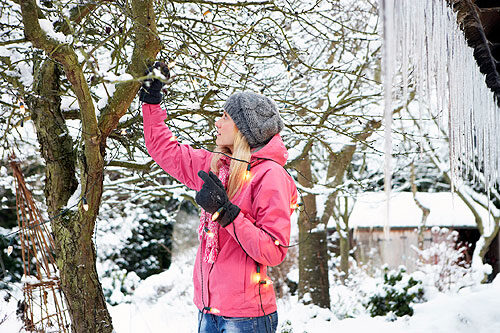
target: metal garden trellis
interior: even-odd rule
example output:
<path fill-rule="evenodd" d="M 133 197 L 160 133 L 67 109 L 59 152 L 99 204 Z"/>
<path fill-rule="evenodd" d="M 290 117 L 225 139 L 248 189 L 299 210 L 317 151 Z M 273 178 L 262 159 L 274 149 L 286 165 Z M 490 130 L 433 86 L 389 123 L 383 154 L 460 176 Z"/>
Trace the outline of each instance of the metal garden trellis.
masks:
<path fill-rule="evenodd" d="M 28 189 L 16 157 L 13 153 L 10 158 L 10 164 L 16 184 L 16 210 L 19 228 L 19 233 L 24 271 L 23 280 L 23 288 L 24 300 L 19 306 L 25 330 L 35 332 L 69 332 L 70 324 L 66 317 L 66 309 L 63 295 L 60 285 L 54 254 L 55 245 L 54 240 L 35 203 L 31 193 Z"/>

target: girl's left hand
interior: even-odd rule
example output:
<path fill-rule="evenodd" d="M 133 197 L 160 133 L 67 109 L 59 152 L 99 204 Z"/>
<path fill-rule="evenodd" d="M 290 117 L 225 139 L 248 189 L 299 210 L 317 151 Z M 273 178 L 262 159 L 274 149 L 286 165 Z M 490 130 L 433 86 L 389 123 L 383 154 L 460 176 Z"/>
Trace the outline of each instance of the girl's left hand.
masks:
<path fill-rule="evenodd" d="M 240 208 L 230 202 L 225 189 L 221 181 L 211 170 L 209 174 L 202 170 L 198 172 L 198 176 L 205 182 L 202 187 L 195 197 L 196 202 L 206 211 L 211 214 L 213 214 L 219 210 L 219 218 L 216 220 L 224 227 L 231 223 L 237 216 L 240 212 Z"/>

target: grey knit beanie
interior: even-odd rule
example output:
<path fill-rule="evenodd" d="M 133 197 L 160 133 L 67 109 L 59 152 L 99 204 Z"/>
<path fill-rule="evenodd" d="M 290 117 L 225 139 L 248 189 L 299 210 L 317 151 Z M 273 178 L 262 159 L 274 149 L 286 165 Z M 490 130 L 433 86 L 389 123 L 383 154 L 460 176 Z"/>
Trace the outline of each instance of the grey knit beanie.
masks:
<path fill-rule="evenodd" d="M 273 100 L 263 95 L 252 92 L 246 91 L 235 93 L 228 98 L 224 106 L 224 109 L 232 119 L 237 127 L 246 139 L 251 148 L 257 147 L 265 143 L 282 130 L 284 125 Z"/>

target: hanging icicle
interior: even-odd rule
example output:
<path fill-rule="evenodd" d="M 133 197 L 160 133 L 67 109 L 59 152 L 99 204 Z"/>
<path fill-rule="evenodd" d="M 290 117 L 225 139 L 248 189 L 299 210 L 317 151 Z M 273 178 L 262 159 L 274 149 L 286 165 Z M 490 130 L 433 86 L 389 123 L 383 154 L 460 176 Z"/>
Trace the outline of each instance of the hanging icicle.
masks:
<path fill-rule="evenodd" d="M 384 228 L 384 236 L 387 241 L 389 239 L 390 223 L 390 202 L 392 170 L 392 121 L 393 117 L 392 110 L 392 88 L 395 70 L 395 57 L 396 41 L 394 37 L 394 0 L 382 0 L 381 5 L 381 16 L 384 22 L 383 29 L 383 38 L 384 40 L 383 47 L 384 98 L 385 104 L 384 111 L 385 133 L 385 175 L 384 188 L 386 195 L 386 222 Z"/>
<path fill-rule="evenodd" d="M 500 110 L 495 101 L 494 93 L 487 87 L 484 76 L 480 71 L 473 54 L 474 50 L 468 46 L 463 32 L 457 22 L 457 15 L 446 0 L 414 0 L 410 1 L 380 0 L 380 9 L 383 22 L 383 41 L 384 45 L 383 60 L 385 106 L 384 111 L 385 124 L 386 176 L 386 192 L 390 187 L 391 172 L 390 159 L 392 150 L 391 137 L 392 105 L 394 88 L 402 90 L 401 100 L 406 104 L 409 98 L 409 87 L 413 88 L 415 95 L 414 99 L 418 104 L 420 122 L 423 114 L 438 119 L 439 126 L 447 133 L 450 147 L 450 166 L 452 181 L 452 188 L 463 178 L 481 182 L 488 189 L 499 184 L 500 178 L 500 138 Z M 400 79 L 396 87 L 396 78 Z"/>

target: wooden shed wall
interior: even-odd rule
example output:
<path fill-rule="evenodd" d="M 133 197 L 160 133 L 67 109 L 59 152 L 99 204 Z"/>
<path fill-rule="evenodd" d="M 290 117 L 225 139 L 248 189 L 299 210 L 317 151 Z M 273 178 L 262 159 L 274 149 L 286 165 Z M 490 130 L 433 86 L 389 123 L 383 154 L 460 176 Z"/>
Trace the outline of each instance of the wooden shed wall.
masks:
<path fill-rule="evenodd" d="M 413 248 L 418 246 L 418 235 L 415 228 L 395 229 L 390 230 L 390 239 L 386 240 L 382 229 L 376 229 L 359 229 L 354 231 L 353 238 L 354 246 L 356 246 L 355 256 L 358 262 L 369 263 L 375 266 L 380 266 L 387 264 L 391 268 L 396 268 L 401 265 L 405 266 L 410 273 L 416 269 L 415 263 L 417 258 L 417 253 Z M 428 248 L 432 241 L 430 229 L 424 232 L 424 248 Z"/>
<path fill-rule="evenodd" d="M 361 263 L 373 265 L 375 267 L 380 267 L 386 263 L 391 268 L 396 268 L 401 265 L 405 266 L 408 272 L 412 272 L 416 270 L 416 266 L 417 252 L 413 249 L 418 247 L 418 235 L 415 227 L 392 228 L 390 232 L 390 239 L 387 241 L 384 236 L 383 228 L 378 227 L 376 228 L 362 228 L 354 230 L 352 234 L 351 246 L 356 248 L 354 255 L 357 261 Z M 465 228 L 449 228 L 459 232 L 458 241 L 470 245 L 465 257 L 466 261 L 470 262 L 476 241 L 479 239 L 479 231 L 474 228 Z M 484 261 L 492 266 L 494 272 L 489 276 L 492 280 L 500 271 L 500 237 L 497 235 L 493 241 L 488 252 L 485 256 Z M 423 231 L 424 241 L 423 247 L 428 248 L 432 243 L 441 241 L 442 236 L 431 233 L 430 228 Z"/>

